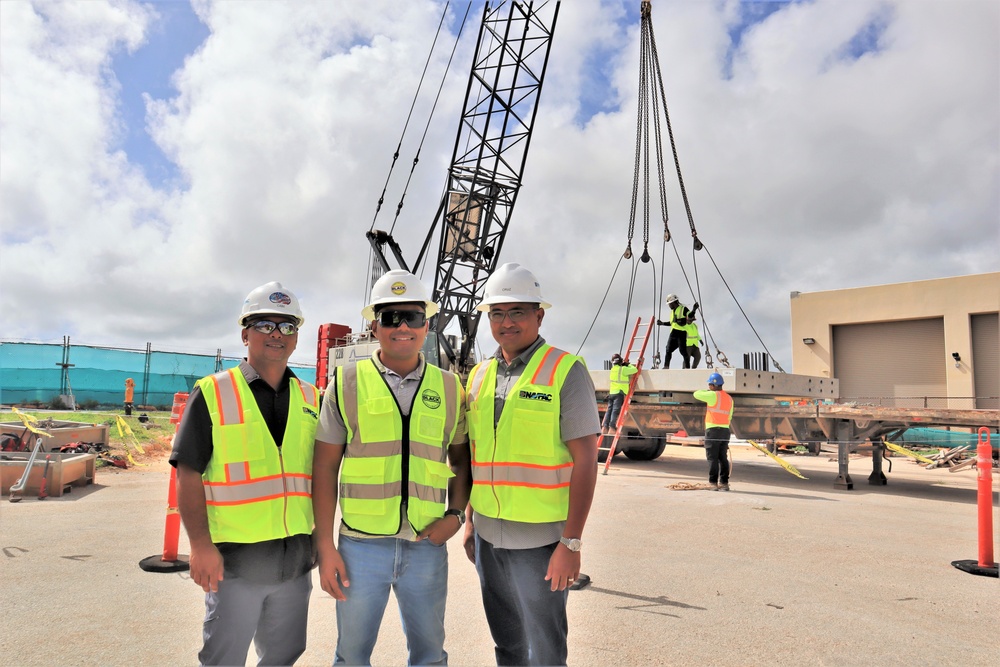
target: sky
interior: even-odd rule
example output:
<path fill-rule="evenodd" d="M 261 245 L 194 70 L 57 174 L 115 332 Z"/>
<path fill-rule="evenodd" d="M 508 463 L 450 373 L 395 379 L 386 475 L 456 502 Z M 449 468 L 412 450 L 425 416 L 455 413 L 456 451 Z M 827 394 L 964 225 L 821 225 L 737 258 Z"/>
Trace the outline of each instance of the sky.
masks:
<path fill-rule="evenodd" d="M 716 349 L 739 367 L 744 353 L 768 350 L 786 372 L 791 368 L 790 294 L 1000 271 L 1000 4 L 992 0 L 818 0 L 799 2 L 655 0 L 653 27 L 670 118 L 692 215 L 705 250 L 694 251 L 673 164 L 665 165 L 671 243 L 666 245 L 654 191 L 649 264 L 622 259 L 631 217 L 639 71 L 639 0 L 565 0 L 560 9 L 524 176 L 500 258 L 532 269 L 550 303 L 541 332 L 551 344 L 582 354 L 591 368 L 601 367 L 638 316 L 667 315 L 660 296 L 673 291 L 688 305 L 698 300 Z M 445 4 L 431 0 L 176 2 L 0 1 L 0 339 L 83 344 L 239 356 L 243 351 L 236 322 L 244 297 L 254 287 L 276 279 L 299 297 L 307 320 L 292 362 L 314 364 L 316 327 L 329 321 L 360 329 L 371 255 L 365 231 L 390 226 L 427 116 L 467 3 L 451 4 L 393 174 L 378 218 L 376 208 Z M 447 176 L 482 7 L 475 2 L 428 129 L 394 234 L 411 262 L 430 228 Z M 484 321 L 477 343 L 486 354 L 496 348 Z M 641 203 L 632 251 L 642 253 Z"/>

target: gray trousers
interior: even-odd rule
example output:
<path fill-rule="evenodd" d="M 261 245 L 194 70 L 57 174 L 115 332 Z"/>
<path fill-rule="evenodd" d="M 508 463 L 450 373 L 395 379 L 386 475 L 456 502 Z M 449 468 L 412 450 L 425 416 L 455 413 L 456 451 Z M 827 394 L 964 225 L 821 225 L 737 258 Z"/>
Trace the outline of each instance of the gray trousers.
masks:
<path fill-rule="evenodd" d="M 207 593 L 205 597 L 206 611 L 203 627 L 204 645 L 198 656 L 200 665 L 245 665 L 251 639 L 255 646 L 259 665 L 292 665 L 305 650 L 309 599 L 312 588 L 311 571 L 295 579 L 274 585 L 257 584 L 238 578 L 226 578 L 219 582 L 218 593 Z"/>

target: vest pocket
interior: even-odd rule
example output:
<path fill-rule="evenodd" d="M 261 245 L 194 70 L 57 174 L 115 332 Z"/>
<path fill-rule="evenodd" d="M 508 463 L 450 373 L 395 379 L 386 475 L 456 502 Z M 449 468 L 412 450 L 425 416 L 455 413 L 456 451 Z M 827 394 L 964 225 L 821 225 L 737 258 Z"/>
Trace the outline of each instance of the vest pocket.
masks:
<path fill-rule="evenodd" d="M 244 424 L 213 426 L 216 431 L 214 438 L 215 445 L 221 449 L 222 462 L 227 463 L 245 461 L 257 461 L 265 459 L 263 425 L 257 421 Z"/>
<path fill-rule="evenodd" d="M 514 458 L 522 460 L 541 459 L 550 464 L 555 454 L 556 424 L 557 415 L 550 412 L 545 412 L 521 409 L 515 409 L 511 425 L 511 434 L 510 449 Z"/>
<path fill-rule="evenodd" d="M 442 443 L 444 434 L 444 419 L 431 415 L 421 413 L 418 415 L 416 432 L 420 437 L 435 443 Z"/>

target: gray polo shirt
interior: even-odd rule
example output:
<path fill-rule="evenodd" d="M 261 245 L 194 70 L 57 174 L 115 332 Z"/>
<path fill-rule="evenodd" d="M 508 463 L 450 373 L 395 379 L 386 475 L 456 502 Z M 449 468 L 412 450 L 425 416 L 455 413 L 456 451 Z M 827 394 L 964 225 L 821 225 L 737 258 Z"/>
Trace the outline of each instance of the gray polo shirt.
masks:
<path fill-rule="evenodd" d="M 381 363 L 379 350 L 373 354 L 372 359 L 392 392 L 403 415 L 408 415 L 425 370 L 425 356 L 420 352 L 417 368 L 405 376 L 401 376 Z M 339 409 L 336 393 L 336 381 L 333 375 L 324 400 L 316 433 L 316 439 L 333 445 L 346 446 L 347 429 Z M 407 508 L 405 502 L 401 507 L 400 530 L 394 537 L 411 541 L 417 539 L 406 517 Z M 451 444 L 462 444 L 468 441 L 465 410 L 459 409 L 455 438 Z M 376 538 L 388 536 L 376 536 L 351 530 L 341 520 L 340 534 L 358 538 Z"/>
<path fill-rule="evenodd" d="M 560 437 L 563 442 L 599 433 L 601 429 L 593 383 L 584 363 L 576 363 L 572 367 L 560 392 Z M 480 537 L 498 548 L 511 549 L 530 549 L 548 545 L 559 541 L 565 526 L 565 521 L 546 523 L 526 523 L 487 517 L 474 513 L 475 528 Z M 546 342 L 540 337 L 508 365 L 504 359 L 501 350 L 497 349 L 493 356 L 498 360 L 495 395 L 494 421 L 499 421 L 507 396 L 523 372 L 535 351 Z"/>

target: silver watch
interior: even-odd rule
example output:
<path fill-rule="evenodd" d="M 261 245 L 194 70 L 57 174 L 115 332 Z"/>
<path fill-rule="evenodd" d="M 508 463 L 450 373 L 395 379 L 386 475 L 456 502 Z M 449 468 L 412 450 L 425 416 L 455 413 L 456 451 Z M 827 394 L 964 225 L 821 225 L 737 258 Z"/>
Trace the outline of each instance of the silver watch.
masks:
<path fill-rule="evenodd" d="M 560 543 L 567 547 L 571 552 L 580 552 L 582 545 L 582 541 L 576 538 L 572 538 L 560 537 Z"/>
<path fill-rule="evenodd" d="M 444 516 L 450 516 L 452 515 L 458 517 L 461 526 L 465 524 L 466 519 L 464 511 L 459 509 L 449 509 L 445 511 Z"/>

